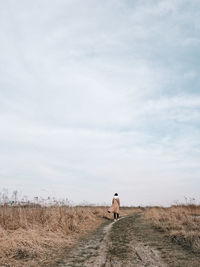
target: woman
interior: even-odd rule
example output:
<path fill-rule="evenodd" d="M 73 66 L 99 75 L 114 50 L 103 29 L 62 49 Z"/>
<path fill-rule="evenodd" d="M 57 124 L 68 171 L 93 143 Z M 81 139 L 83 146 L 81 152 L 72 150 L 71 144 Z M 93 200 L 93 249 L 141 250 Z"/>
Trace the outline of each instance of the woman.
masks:
<path fill-rule="evenodd" d="M 114 216 L 114 221 L 117 221 L 119 218 L 119 212 L 120 204 L 120 200 L 118 196 L 118 193 L 115 193 L 112 201 L 112 204 Z"/>

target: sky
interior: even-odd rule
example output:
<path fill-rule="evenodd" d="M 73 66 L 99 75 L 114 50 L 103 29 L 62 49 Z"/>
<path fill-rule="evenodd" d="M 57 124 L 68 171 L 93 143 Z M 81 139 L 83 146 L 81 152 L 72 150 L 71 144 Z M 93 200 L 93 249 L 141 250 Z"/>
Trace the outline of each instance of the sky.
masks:
<path fill-rule="evenodd" d="M 14 190 L 31 198 L 35 196 L 63 198 L 67 198 L 74 203 L 86 203 L 99 204 L 110 203 L 114 193 L 118 192 L 123 205 L 169 205 L 175 202 L 183 202 L 185 198 L 195 198 L 198 204 L 200 200 L 200 80 L 200 2 L 196 0 L 83 0 L 36 0 L 32 1 L 22 0 L 0 0 L 0 191 L 7 189 L 10 193 Z"/>

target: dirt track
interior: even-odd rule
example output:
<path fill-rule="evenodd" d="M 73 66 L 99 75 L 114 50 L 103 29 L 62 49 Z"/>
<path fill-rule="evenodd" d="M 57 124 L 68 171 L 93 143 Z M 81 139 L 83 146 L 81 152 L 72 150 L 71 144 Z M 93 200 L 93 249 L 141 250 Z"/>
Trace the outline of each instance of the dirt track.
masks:
<path fill-rule="evenodd" d="M 95 232 L 80 241 L 80 243 L 70 250 L 66 252 L 65 259 L 57 266 L 62 267 L 70 266 L 77 267 L 94 267 L 98 266 L 103 267 L 122 267 L 135 266 L 139 267 L 146 266 L 150 267 L 153 266 L 158 266 L 162 267 L 166 266 L 177 267 L 200 267 L 200 255 L 195 254 L 190 251 L 185 249 L 178 245 L 174 244 L 162 233 L 154 229 L 151 225 L 142 218 L 142 214 L 135 214 L 130 216 L 122 218 L 118 221 L 114 223 L 110 222 L 104 224 Z"/>

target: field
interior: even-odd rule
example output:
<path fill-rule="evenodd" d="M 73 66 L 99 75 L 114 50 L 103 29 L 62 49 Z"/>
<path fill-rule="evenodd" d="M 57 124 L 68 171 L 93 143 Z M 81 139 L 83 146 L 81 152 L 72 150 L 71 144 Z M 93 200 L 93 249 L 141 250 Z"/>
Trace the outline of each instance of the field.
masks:
<path fill-rule="evenodd" d="M 7 204 L 0 205 L 0 266 L 55 266 L 54 263 L 61 259 L 68 249 L 79 243 L 80 238 L 92 233 L 96 230 L 101 229 L 101 225 L 110 225 L 112 215 L 107 213 L 107 207 L 99 206 L 72 206 L 65 204 L 59 203 L 52 205 L 44 205 L 31 203 L 27 204 Z M 157 238 L 153 242 L 162 243 L 164 236 L 167 236 L 171 243 L 175 243 L 187 250 L 200 255 L 200 206 L 194 205 L 178 205 L 167 208 L 157 207 L 140 208 L 128 207 L 121 208 L 121 217 L 127 217 L 127 220 L 121 220 L 114 225 L 110 231 L 108 246 L 113 245 L 108 250 L 110 254 L 105 257 L 107 258 L 112 256 L 115 257 L 115 251 L 121 251 L 120 243 L 127 251 L 118 253 L 121 255 L 126 255 L 132 245 L 132 251 L 136 249 L 133 245 L 134 243 L 138 245 L 141 241 L 141 251 L 146 255 L 148 254 L 145 238 L 150 239 L 153 235 Z M 163 233 L 162 239 L 158 239 L 157 233 Z M 99 240 L 103 239 L 104 231 L 99 236 Z M 138 233 L 142 233 L 138 240 L 136 237 Z M 95 240 L 93 234 L 93 238 L 95 246 L 98 238 Z M 130 214 L 135 214 L 134 217 L 129 217 Z M 167 250 L 172 245 L 168 244 Z M 98 246 L 102 246 L 100 241 Z M 148 258 L 153 258 L 150 254 Z M 136 251 L 137 256 L 140 252 Z M 80 251 L 84 250 L 81 247 Z"/>
<path fill-rule="evenodd" d="M 38 266 L 47 266 L 60 256 L 66 248 L 76 243 L 79 237 L 97 228 L 105 221 L 106 221 L 112 217 L 107 212 L 107 207 L 99 207 L 85 206 L 73 207 L 71 206 L 58 204 L 47 207 L 39 204 L 13 205 L 13 206 L 6 204 L 0 206 L 0 266 Z M 132 209 L 125 209 L 121 211 L 124 215 L 132 212 Z"/>

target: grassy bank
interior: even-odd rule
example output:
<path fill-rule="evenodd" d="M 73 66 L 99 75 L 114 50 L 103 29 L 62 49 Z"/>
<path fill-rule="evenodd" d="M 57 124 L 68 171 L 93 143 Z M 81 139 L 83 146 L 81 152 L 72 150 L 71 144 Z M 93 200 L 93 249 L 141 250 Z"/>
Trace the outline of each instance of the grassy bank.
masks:
<path fill-rule="evenodd" d="M 200 205 L 176 205 L 178 206 L 173 206 L 169 208 L 165 208 L 157 207 L 151 208 L 147 208 L 144 215 L 146 219 L 150 220 L 153 224 L 158 230 L 163 231 L 175 242 L 187 248 L 199 253 L 200 251 Z"/>

